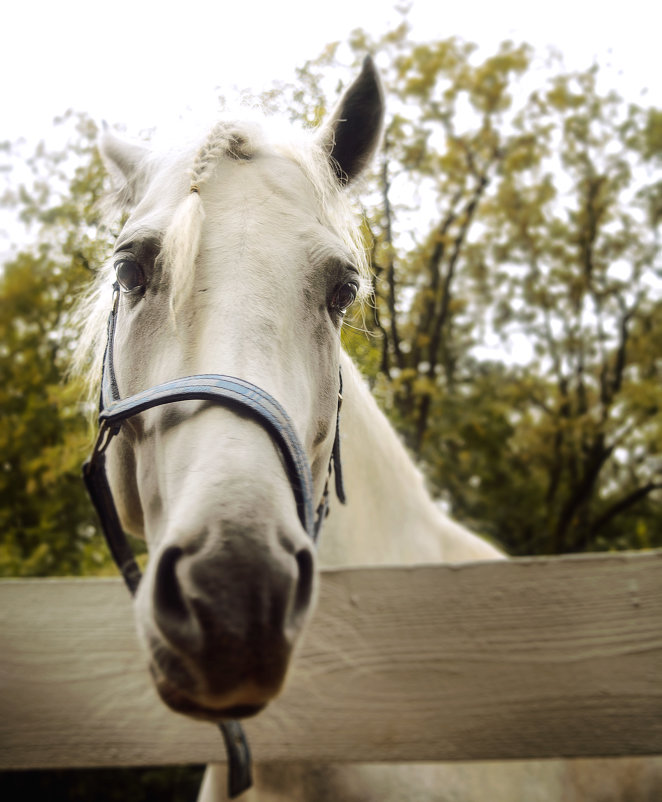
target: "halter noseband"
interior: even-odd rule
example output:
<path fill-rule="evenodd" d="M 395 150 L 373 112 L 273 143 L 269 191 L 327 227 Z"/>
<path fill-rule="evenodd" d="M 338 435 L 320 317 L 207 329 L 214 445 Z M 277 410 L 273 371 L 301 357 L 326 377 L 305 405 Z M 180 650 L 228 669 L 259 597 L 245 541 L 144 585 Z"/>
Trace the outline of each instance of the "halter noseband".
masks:
<path fill-rule="evenodd" d="M 340 502 L 346 503 L 341 471 L 339 425 L 342 396 L 342 379 L 340 375 L 335 435 L 327 480 L 321 501 L 314 513 L 313 482 L 309 462 L 291 421 L 284 409 L 272 396 L 254 384 L 235 377 L 213 374 L 196 375 L 167 382 L 123 399 L 120 395 L 115 374 L 113 356 L 119 301 L 119 285 L 115 284 L 111 311 L 109 316 L 107 341 L 103 362 L 99 414 L 99 432 L 92 454 L 83 467 L 84 482 L 98 515 L 111 553 L 132 595 L 136 593 L 141 577 L 141 572 L 120 522 L 106 473 L 105 452 L 113 437 L 119 433 L 122 423 L 135 415 L 154 407 L 186 400 L 203 400 L 218 404 L 245 415 L 264 428 L 280 451 L 296 502 L 300 522 L 314 544 L 328 511 L 328 484 L 331 473 L 335 473 L 335 488 Z M 242 727 L 237 721 L 220 721 L 219 725 L 224 739 L 228 756 L 228 787 L 230 798 L 238 796 L 252 784 L 250 750 Z"/>

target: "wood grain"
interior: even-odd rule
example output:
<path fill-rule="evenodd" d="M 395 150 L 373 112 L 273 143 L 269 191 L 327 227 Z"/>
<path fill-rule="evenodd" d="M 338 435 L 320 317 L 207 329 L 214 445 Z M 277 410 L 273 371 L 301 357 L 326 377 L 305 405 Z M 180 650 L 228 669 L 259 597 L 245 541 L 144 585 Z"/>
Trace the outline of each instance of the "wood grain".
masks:
<path fill-rule="evenodd" d="M 455 567 L 437 566 L 330 571 L 323 573 L 318 611 L 300 650 L 283 697 L 246 726 L 256 760 L 387 761 L 474 760 L 662 754 L 662 553 L 523 560 Z M 14 580 L 0 583 L 0 768 L 27 768 L 138 765 L 219 761 L 225 758 L 215 726 L 194 722 L 165 709 L 153 690 L 134 634 L 131 603 L 120 580 Z"/>

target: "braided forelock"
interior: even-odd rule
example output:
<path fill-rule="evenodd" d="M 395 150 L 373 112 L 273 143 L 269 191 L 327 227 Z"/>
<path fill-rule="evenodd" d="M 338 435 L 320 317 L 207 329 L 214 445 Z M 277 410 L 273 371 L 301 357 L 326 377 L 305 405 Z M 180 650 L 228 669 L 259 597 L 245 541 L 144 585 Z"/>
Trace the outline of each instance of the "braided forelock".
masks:
<path fill-rule="evenodd" d="M 265 146 L 263 127 L 256 123 L 220 122 L 213 126 L 194 158 L 189 174 L 189 192 L 179 205 L 166 232 L 160 257 L 166 266 L 171 278 L 171 294 L 170 307 L 175 317 L 177 309 L 189 296 L 193 285 L 195 261 L 198 254 L 205 211 L 200 191 L 212 176 L 215 168 L 224 158 L 250 160 Z M 273 144 L 274 150 L 297 163 L 314 187 L 325 222 L 337 233 L 349 248 L 363 280 L 363 291 L 369 287 L 369 270 L 361 230 L 357 227 L 348 192 L 340 189 L 326 151 L 315 139 L 308 139 L 304 142 Z"/>
<path fill-rule="evenodd" d="M 190 182 L 189 193 L 177 208 L 164 237 L 160 258 L 167 267 L 171 280 L 170 310 L 175 318 L 177 309 L 188 296 L 193 285 L 195 263 L 199 250 L 202 227 L 205 216 L 200 190 L 209 180 L 219 162 L 225 157 L 248 160 L 254 155 L 260 139 L 260 130 L 257 126 L 245 125 L 240 132 L 236 123 L 218 122 L 210 131 L 206 139 L 197 152 L 189 173 Z"/>
<path fill-rule="evenodd" d="M 214 168 L 223 157 L 230 157 L 236 159 L 250 159 L 255 153 L 260 136 L 259 126 L 246 125 L 242 131 L 238 130 L 236 124 L 224 122 L 218 122 L 211 130 L 206 140 L 196 154 L 190 173 L 191 189 L 196 192 L 208 179 L 213 173 Z"/>

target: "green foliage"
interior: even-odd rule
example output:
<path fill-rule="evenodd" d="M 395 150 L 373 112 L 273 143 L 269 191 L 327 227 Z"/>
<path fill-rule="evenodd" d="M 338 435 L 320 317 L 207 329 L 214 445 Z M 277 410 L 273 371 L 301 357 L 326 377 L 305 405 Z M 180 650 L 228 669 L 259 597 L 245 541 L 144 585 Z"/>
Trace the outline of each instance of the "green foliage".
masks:
<path fill-rule="evenodd" d="M 67 315 L 75 296 L 89 279 L 90 266 L 102 260 L 106 245 L 97 228 L 95 205 L 104 184 L 102 168 L 93 147 L 96 129 L 85 116 L 67 115 L 60 124 L 73 129 L 72 138 L 64 150 L 49 153 L 42 144 L 28 161 L 30 180 L 4 196 L 4 204 L 19 208 L 21 220 L 36 230 L 35 244 L 6 261 L 0 277 L 0 403 L 3 413 L 0 423 L 0 575 L 39 576 L 57 574 L 76 574 L 102 569 L 108 561 L 98 533 L 94 514 L 82 488 L 80 468 L 91 441 L 80 386 L 64 381 L 73 335 L 67 324 Z"/>
<path fill-rule="evenodd" d="M 453 40 L 413 44 L 405 23 L 376 41 L 360 30 L 349 39 L 358 61 L 367 48 L 378 54 L 385 69 L 390 108 L 382 157 L 371 180 L 373 202 L 365 211 L 376 279 L 373 311 L 364 320 L 370 338 L 362 341 L 354 330 L 345 337 L 346 346 L 357 356 L 383 405 L 425 469 L 431 484 L 458 518 L 502 543 L 513 554 L 662 546 L 661 370 L 662 267 L 658 248 L 662 204 L 660 110 L 628 106 L 616 94 L 598 92 L 598 69 L 552 76 L 527 95 L 520 84 L 531 64 L 530 48 L 505 42 L 495 55 L 480 61 L 472 45 Z"/>

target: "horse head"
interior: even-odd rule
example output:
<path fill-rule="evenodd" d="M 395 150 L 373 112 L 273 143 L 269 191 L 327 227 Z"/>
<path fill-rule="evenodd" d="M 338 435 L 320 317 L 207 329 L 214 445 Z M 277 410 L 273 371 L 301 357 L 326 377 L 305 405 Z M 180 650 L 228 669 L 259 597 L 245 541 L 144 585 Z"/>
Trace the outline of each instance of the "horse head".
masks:
<path fill-rule="evenodd" d="M 323 497 L 334 440 L 338 402 L 340 330 L 344 314 L 366 281 L 365 258 L 355 223 L 351 221 L 345 189 L 366 166 L 379 140 L 383 114 L 382 91 L 374 66 L 370 58 L 327 122 L 311 140 L 296 147 L 272 141 L 261 126 L 236 122 L 218 123 L 197 143 L 160 156 L 106 133 L 101 144 L 102 155 L 114 182 L 116 200 L 128 215 L 101 283 L 108 287 L 110 271 L 118 286 L 109 351 L 117 397 L 128 397 L 187 376 L 229 375 L 251 384 L 286 410 L 310 469 L 313 496 Z M 108 479 L 123 528 L 147 541 L 149 560 L 135 599 L 136 624 L 159 695 L 174 710 L 209 720 L 250 715 L 262 709 L 281 689 L 295 644 L 315 604 L 316 562 L 313 544 L 302 522 L 280 448 L 245 409 L 188 397 L 180 402 L 157 405 L 126 417 L 107 452 Z"/>

